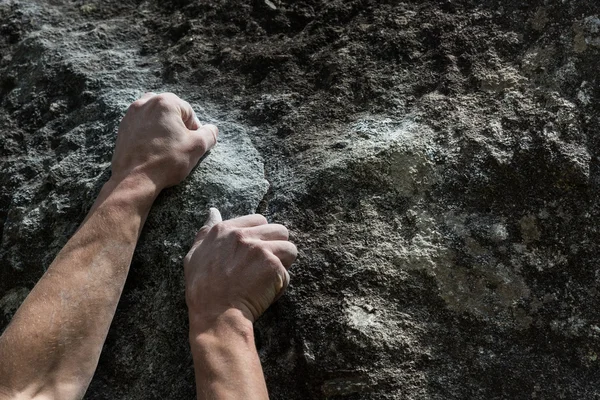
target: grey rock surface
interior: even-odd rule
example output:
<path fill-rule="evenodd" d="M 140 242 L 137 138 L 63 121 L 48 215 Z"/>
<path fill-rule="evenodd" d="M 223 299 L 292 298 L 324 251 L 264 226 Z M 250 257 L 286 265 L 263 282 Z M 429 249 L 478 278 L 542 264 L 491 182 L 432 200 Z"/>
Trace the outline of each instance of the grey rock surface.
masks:
<path fill-rule="evenodd" d="M 121 302 L 87 399 L 194 398 L 194 382 L 189 348 L 181 261 L 209 206 L 218 206 L 226 218 L 253 212 L 263 212 L 271 221 L 286 224 L 300 250 L 288 293 L 255 324 L 257 341 L 272 399 L 555 399 L 600 399 L 599 185 L 600 119 L 598 65 L 600 54 L 600 5 L 593 1 L 441 1 L 307 0 L 299 1 L 143 0 L 102 1 L 0 0 L 0 326 L 4 328 L 25 296 L 79 224 L 106 178 L 118 123 L 129 103 L 145 91 L 172 91 L 191 102 L 200 117 L 221 127 L 220 143 L 182 185 L 165 191 L 156 203 L 141 238 Z"/>

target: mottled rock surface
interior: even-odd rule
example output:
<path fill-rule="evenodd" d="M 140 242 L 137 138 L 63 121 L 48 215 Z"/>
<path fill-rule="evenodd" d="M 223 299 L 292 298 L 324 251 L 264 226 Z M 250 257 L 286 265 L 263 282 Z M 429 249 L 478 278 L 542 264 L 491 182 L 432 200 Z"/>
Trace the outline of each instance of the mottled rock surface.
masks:
<path fill-rule="evenodd" d="M 0 0 L 0 327 L 6 327 L 11 316 L 81 220 L 107 177 L 117 125 L 128 104 L 145 91 L 173 91 L 191 102 L 202 119 L 221 126 L 221 141 L 184 184 L 164 192 L 153 210 L 138 247 L 125 291 L 87 399 L 194 398 L 193 371 L 187 343 L 181 260 L 209 206 L 218 206 L 226 218 L 256 211 L 289 227 L 300 250 L 289 291 L 256 325 L 257 342 L 273 399 L 600 399 L 600 201 L 600 89 L 597 69 L 600 58 L 600 4 L 595 0 L 472 1 L 276 0 L 105 0 Z"/>

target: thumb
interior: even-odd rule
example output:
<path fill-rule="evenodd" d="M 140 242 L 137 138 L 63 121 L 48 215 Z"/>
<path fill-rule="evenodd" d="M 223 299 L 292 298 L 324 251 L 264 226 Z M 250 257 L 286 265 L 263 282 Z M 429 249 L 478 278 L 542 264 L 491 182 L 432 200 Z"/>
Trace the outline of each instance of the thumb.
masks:
<path fill-rule="evenodd" d="M 193 254 L 197 247 L 201 244 L 204 239 L 208 234 L 211 228 L 218 223 L 222 221 L 221 215 L 218 209 L 214 208 L 210 208 L 208 217 L 204 224 L 195 237 L 194 242 L 191 248 L 185 258 L 185 262 L 186 264 L 190 261 Z"/>
<path fill-rule="evenodd" d="M 223 221 L 220 213 L 217 208 L 211 207 L 209 211 L 208 217 L 203 226 L 199 231 L 196 236 L 194 241 L 194 245 L 199 244 L 206 236 L 212 227 L 218 223 Z"/>
<path fill-rule="evenodd" d="M 278 287 L 281 286 L 278 293 L 273 301 L 273 303 L 277 301 L 284 294 L 288 287 L 289 286 L 290 278 L 289 272 L 284 268 L 282 273 L 283 274 L 278 277 L 282 280 L 278 283 Z"/>

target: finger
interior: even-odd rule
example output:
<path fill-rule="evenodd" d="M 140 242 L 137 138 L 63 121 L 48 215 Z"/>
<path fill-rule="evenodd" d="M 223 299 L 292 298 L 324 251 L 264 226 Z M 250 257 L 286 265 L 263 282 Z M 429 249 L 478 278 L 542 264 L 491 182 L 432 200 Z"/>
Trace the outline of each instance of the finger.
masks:
<path fill-rule="evenodd" d="M 285 292 L 289 286 L 290 278 L 289 272 L 284 268 L 283 267 L 281 272 L 279 276 L 281 280 L 280 284 L 281 288 L 275 298 L 273 302 L 277 301 Z"/>
<path fill-rule="evenodd" d="M 244 229 L 247 236 L 258 239 L 268 241 L 276 241 L 281 240 L 285 241 L 289 239 L 289 234 L 288 230 L 285 226 L 278 224 L 267 224 Z"/>
<path fill-rule="evenodd" d="M 265 244 L 273 254 L 280 259 L 283 265 L 287 269 L 289 269 L 296 258 L 298 253 L 295 245 L 288 241 L 270 241 Z"/>
<path fill-rule="evenodd" d="M 181 118 L 185 126 L 190 130 L 196 130 L 200 128 L 201 124 L 196 115 L 193 109 L 189 103 L 176 95 L 168 92 L 169 99 L 172 99 L 177 105 L 179 109 Z"/>
<path fill-rule="evenodd" d="M 194 242 L 195 244 L 202 241 L 206 236 L 212 227 L 218 223 L 222 221 L 221 214 L 217 208 L 211 207 L 209 211 L 208 217 L 203 226 L 199 231 L 196 236 Z"/>
<path fill-rule="evenodd" d="M 218 209 L 214 208 L 210 208 L 208 217 L 203 226 L 199 231 L 196 236 L 193 244 L 186 256 L 184 262 L 188 263 L 193 255 L 194 252 L 208 234 L 211 228 L 218 223 L 222 221 L 221 215 Z"/>
<path fill-rule="evenodd" d="M 193 109 L 189 103 L 173 93 L 164 93 L 160 95 L 163 96 L 170 101 L 173 101 L 177 106 L 179 110 L 182 121 L 186 127 L 188 129 L 192 131 L 200 129 L 202 125 Z"/>
<path fill-rule="evenodd" d="M 202 126 L 196 130 L 191 131 L 195 141 L 194 147 L 203 154 L 201 156 L 208 151 L 214 147 L 217 142 L 217 140 L 219 129 L 214 125 L 208 124 Z"/>
<path fill-rule="evenodd" d="M 227 226 L 238 228 L 244 228 L 257 226 L 264 225 L 268 224 L 268 222 L 264 216 L 259 214 L 252 214 L 229 220 L 224 222 Z"/>

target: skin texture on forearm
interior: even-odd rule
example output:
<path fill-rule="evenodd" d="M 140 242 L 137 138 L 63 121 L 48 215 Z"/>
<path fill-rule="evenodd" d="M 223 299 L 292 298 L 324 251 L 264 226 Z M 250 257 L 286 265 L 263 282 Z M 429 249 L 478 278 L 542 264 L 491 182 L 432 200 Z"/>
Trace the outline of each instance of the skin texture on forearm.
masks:
<path fill-rule="evenodd" d="M 204 154 L 216 144 L 218 129 L 212 125 L 201 125 L 190 104 L 171 93 L 159 94 L 147 93 L 130 105 L 119 126 L 111 167 L 111 179 L 104 187 L 86 219 L 55 260 L 21 306 L 0 339 L 0 399 L 75 399 L 82 398 L 94 373 L 105 339 L 127 276 L 133 252 L 146 217 L 156 196 L 163 188 L 176 185 L 186 178 Z"/>
<path fill-rule="evenodd" d="M 231 310 L 214 321 L 190 321 L 190 342 L 194 363 L 197 392 L 197 398 L 201 400 L 234 399 L 261 400 L 269 398 L 260 361 L 255 347 L 252 323 L 237 310 Z"/>
<path fill-rule="evenodd" d="M 19 309 L 11 323 L 0 338 L 0 385 L 4 386 L 10 397 L 0 393 L 0 398 L 11 398 L 77 399 L 82 398 L 92 378 L 124 285 L 135 246 L 147 214 L 158 191 L 151 183 L 128 179 L 118 182 L 110 181 L 106 183 L 84 222 L 59 254 Z"/>

